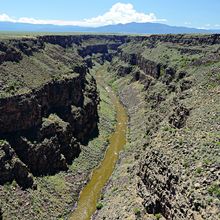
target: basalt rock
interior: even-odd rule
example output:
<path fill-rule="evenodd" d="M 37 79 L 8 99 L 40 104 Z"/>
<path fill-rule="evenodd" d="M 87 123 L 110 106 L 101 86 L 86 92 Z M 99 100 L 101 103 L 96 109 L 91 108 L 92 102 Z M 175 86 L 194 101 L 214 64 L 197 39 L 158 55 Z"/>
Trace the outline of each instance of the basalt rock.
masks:
<path fill-rule="evenodd" d="M 148 44 L 149 44 L 153 45 L 158 42 L 169 43 L 186 45 L 191 46 L 206 45 L 210 45 L 219 44 L 220 42 L 220 36 L 219 34 L 207 35 L 202 35 L 204 36 L 198 35 L 185 35 L 183 34 L 171 35 L 167 34 L 169 35 L 152 35 L 148 38 L 149 40 Z"/>
<path fill-rule="evenodd" d="M 187 72 L 185 71 L 181 71 L 179 72 L 178 72 L 177 76 L 177 80 L 183 79 L 183 78 L 187 76 Z"/>
<path fill-rule="evenodd" d="M 41 127 L 38 134 L 38 138 L 41 142 L 52 137 L 56 137 L 57 140 L 60 146 L 60 154 L 63 154 L 68 164 L 71 164 L 74 158 L 78 156 L 80 152 L 80 148 L 79 144 L 75 138 L 73 137 L 73 133 L 71 127 L 71 126 L 68 122 L 64 122 L 61 118 L 54 114 L 49 116 L 49 118 L 45 118 Z"/>
<path fill-rule="evenodd" d="M 6 183 L 7 182 L 11 182 L 14 178 L 13 168 L 13 164 L 12 160 L 14 156 L 14 151 L 11 147 L 7 142 L 3 142 L 2 144 L 1 142 L 0 153 L 0 184 Z"/>
<path fill-rule="evenodd" d="M 33 177 L 26 165 L 18 158 L 15 152 L 9 144 L 5 141 L 1 143 L 0 150 L 0 184 L 9 183 L 13 181 L 14 180 L 16 180 L 19 185 L 23 188 L 28 188 L 32 186 L 34 182 Z"/>
<path fill-rule="evenodd" d="M 36 144 L 31 142 L 25 138 L 20 138 L 20 140 L 17 140 L 16 146 L 14 147 L 17 153 L 22 160 L 30 169 L 34 175 L 48 174 L 57 172 L 55 171 L 63 170 L 67 170 L 67 165 L 66 160 L 64 156 L 61 152 L 61 147 L 59 143 L 58 139 L 56 136 L 49 139 L 45 139 L 41 142 Z"/>
<path fill-rule="evenodd" d="M 181 92 L 182 91 L 184 91 L 190 89 L 192 85 L 192 81 L 187 79 L 186 79 L 182 80 L 182 81 L 180 85 Z"/>
<path fill-rule="evenodd" d="M 0 64 L 7 61 L 16 62 L 20 62 L 18 61 L 22 60 L 24 54 L 27 55 L 33 55 L 33 52 L 36 52 L 44 48 L 44 45 L 42 41 L 35 39 L 28 39 L 16 40 L 12 39 L 14 40 L 8 40 L 4 42 L 0 42 Z"/>
<path fill-rule="evenodd" d="M 175 172 L 169 164 L 170 164 L 169 158 L 168 158 L 157 150 L 152 150 L 147 153 L 145 157 L 140 164 L 139 175 L 141 179 L 139 183 L 139 192 L 141 193 L 141 197 L 145 198 L 144 205 L 148 214 L 161 214 L 167 219 L 190 219 L 192 213 L 188 213 L 189 205 L 188 198 L 183 196 L 178 188 L 179 186 L 179 174 Z"/>
<path fill-rule="evenodd" d="M 75 54 L 77 61 L 70 60 L 75 56 L 70 52 L 64 52 L 68 46 L 77 45 L 78 41 L 75 37 L 71 38 L 72 42 L 64 41 L 65 45 L 60 42 L 54 41 L 50 36 L 51 43 L 57 43 L 65 48 L 61 48 L 57 49 L 57 45 L 50 45 L 41 38 L 33 39 L 21 39 L 2 42 L 0 46 L 3 55 L 2 62 L 9 61 L 16 61 L 16 64 L 10 62 L 4 65 L 7 67 L 2 69 L 3 74 L 8 74 L 8 70 L 14 65 L 19 69 L 22 64 L 24 58 L 25 60 L 25 65 L 33 65 L 32 60 L 36 58 L 45 67 L 44 71 L 46 80 L 42 82 L 40 86 L 36 87 L 32 86 L 27 91 L 20 93 L 15 90 L 10 94 L 3 90 L 0 100 L 0 139 L 5 140 L 9 143 L 8 147 L 1 147 L 0 166 L 0 185 L 14 180 L 25 189 L 33 185 L 33 178 L 32 174 L 36 176 L 51 174 L 68 169 L 68 165 L 80 154 L 80 144 L 88 141 L 92 135 L 97 133 L 98 114 L 97 109 L 99 99 L 96 88 L 96 82 L 90 74 L 86 65 L 80 55 Z M 63 70 L 55 77 L 51 76 L 51 60 L 46 60 L 49 55 L 55 62 L 53 67 L 59 70 L 62 66 Z M 23 81 L 22 75 L 14 75 L 18 82 Z M 104 52 L 99 47 L 97 47 L 97 52 Z M 45 60 L 42 61 L 41 57 L 45 56 Z M 34 68 L 32 73 L 38 72 Z M 88 53 L 89 49 L 88 47 L 85 53 Z M 64 57 L 62 53 L 67 53 Z M 59 56 L 62 56 L 61 60 Z"/>
<path fill-rule="evenodd" d="M 0 133 L 2 134 L 10 132 L 13 132 L 30 129 L 30 128 L 38 126 L 42 123 L 42 118 L 44 115 L 48 115 L 48 113 L 61 109 L 63 110 L 71 105 L 82 105 L 83 100 L 82 87 L 82 80 L 81 76 L 74 76 L 71 78 L 59 81 L 50 82 L 46 84 L 40 88 L 31 92 L 31 93 L 14 96 L 0 99 L 0 106 L 2 114 L 0 114 Z"/>
<path fill-rule="evenodd" d="M 123 51 L 120 55 L 120 58 L 126 63 L 130 64 L 130 65 L 139 67 L 141 71 L 142 71 L 147 75 L 149 75 L 155 78 L 159 78 L 160 75 L 161 65 L 160 63 L 157 63 L 153 61 L 146 58 L 140 54 L 136 54 L 132 53 L 133 54 L 128 54 L 124 52 Z"/>
<path fill-rule="evenodd" d="M 118 75 L 121 76 L 125 76 L 131 73 L 132 69 L 132 67 L 131 66 L 121 65 L 118 69 Z"/>
<path fill-rule="evenodd" d="M 15 160 L 14 165 L 14 176 L 16 181 L 21 187 L 25 189 L 33 186 L 34 183 L 33 176 L 30 172 L 26 165 L 19 160 Z"/>
<path fill-rule="evenodd" d="M 0 45 L 1 48 L 0 49 L 1 49 L 0 53 L 1 51 L 0 56 L 0 63 L 2 63 L 6 61 L 18 62 L 18 61 L 22 59 L 22 54 L 18 51 L 17 51 L 13 48 L 9 48 L 6 50 L 4 50 L 4 46 L 2 45 Z"/>
<path fill-rule="evenodd" d="M 190 110 L 185 107 L 181 105 L 182 106 L 179 106 L 175 107 L 174 112 L 169 118 L 169 123 L 173 125 L 173 126 L 177 128 L 181 128 L 184 127 L 188 116 L 189 116 L 190 112 Z"/>
<path fill-rule="evenodd" d="M 80 44 L 86 42 L 88 42 L 88 45 L 100 44 L 100 42 L 107 41 L 110 49 L 115 49 L 115 45 L 119 46 L 120 45 L 128 41 L 129 41 L 129 37 L 125 35 L 81 35 L 70 35 L 66 36 L 58 35 L 44 35 L 37 38 L 41 41 L 53 44 L 57 44 L 66 47 L 72 46 L 73 43 Z"/>
<path fill-rule="evenodd" d="M 0 209 L 0 220 L 3 220 L 2 213 L 3 215 L 2 211 L 1 206 Z"/>
<path fill-rule="evenodd" d="M 164 84 L 169 85 L 175 77 L 176 72 L 173 68 L 169 67 L 165 69 L 164 74 L 163 76 L 162 74 L 161 80 Z"/>
<path fill-rule="evenodd" d="M 81 47 L 83 48 L 79 50 L 79 54 L 83 57 L 85 57 L 89 55 L 90 56 L 94 54 L 100 53 L 101 54 L 107 54 L 108 52 L 108 48 L 106 44 L 100 44 L 96 45 L 90 45 L 83 47 Z"/>
<path fill-rule="evenodd" d="M 218 84 L 218 71 L 220 35 L 173 35 L 129 36 L 105 36 L 90 35 L 56 36 L 40 36 L 32 40 L 20 39 L 0 43 L 0 62 L 5 64 L 0 66 L 3 76 L 0 80 L 0 92 L 5 91 L 5 79 L 8 75 L 7 68 L 17 69 L 22 60 L 29 61 L 42 68 L 35 76 L 45 71 L 46 80 L 36 88 L 29 86 L 30 82 L 13 72 L 14 81 L 18 80 L 30 90 L 20 94 L 15 92 L 0 97 L 0 139 L 6 139 L 9 143 L 8 148 L 0 148 L 0 185 L 15 180 L 25 188 L 33 185 L 32 173 L 36 176 L 55 173 L 61 170 L 67 170 L 69 165 L 80 154 L 80 144 L 85 144 L 93 135 L 98 133 L 97 128 L 98 117 L 97 108 L 99 100 L 94 79 L 90 76 L 88 68 L 92 67 L 97 61 L 100 65 L 106 61 L 110 62 L 109 70 L 117 77 L 131 76 L 125 84 L 133 83 L 141 88 L 140 92 L 143 97 L 143 103 L 136 103 L 132 112 L 142 104 L 144 116 L 138 127 L 145 123 L 143 135 L 135 147 L 140 149 L 143 138 L 147 137 L 149 143 L 134 157 L 139 165 L 138 170 L 139 183 L 137 187 L 147 214 L 162 214 L 167 219 L 201 219 L 200 215 L 207 219 L 211 219 L 219 209 L 215 203 L 216 194 L 219 187 L 218 179 L 219 175 L 217 162 L 211 165 L 212 161 L 217 158 L 218 152 L 219 138 L 216 134 L 219 127 L 217 123 L 219 114 L 215 111 L 220 108 L 216 105 L 212 113 L 204 101 L 202 111 L 198 110 L 199 103 L 204 97 L 213 104 L 217 104 Z M 214 79 L 213 71 L 206 71 L 212 64 L 216 67 Z M 191 109 L 191 99 L 196 105 L 196 109 Z M 193 130 L 195 126 L 202 133 L 197 134 Z M 202 72 L 197 71 L 200 64 L 204 67 Z M 53 69 L 61 70 L 57 76 Z M 32 68 L 27 78 L 35 72 Z M 200 163 L 201 155 L 207 157 Z M 207 197 L 212 196 L 210 206 Z M 128 97 L 132 98 L 132 94 L 128 91 Z M 191 118 L 199 122 L 193 124 Z M 201 198 L 206 198 L 205 206 Z M 206 94 L 204 88 L 210 88 Z M 16 68 L 9 66 L 17 64 Z M 195 89 L 196 83 L 201 83 Z M 203 123 L 208 127 L 202 128 Z M 213 100 L 208 100 L 211 95 Z M 51 60 L 56 61 L 51 64 Z"/>
<path fill-rule="evenodd" d="M 130 130 L 128 141 L 132 149 L 137 153 L 133 155 L 139 166 L 131 175 L 131 179 L 137 170 L 140 179 L 137 189 L 142 200 L 144 208 L 140 207 L 143 213 L 139 219 L 153 219 L 157 218 L 166 219 L 219 219 L 219 198 L 218 194 L 219 184 L 218 178 L 219 174 L 215 167 L 219 160 L 219 151 L 217 146 L 220 138 L 216 135 L 219 129 L 219 116 L 218 112 L 219 106 L 219 78 L 215 76 L 219 74 L 219 53 L 220 35 L 197 36 L 193 35 L 152 35 L 148 37 L 133 39 L 120 47 L 111 62 L 108 69 L 116 78 L 121 78 L 114 83 L 119 86 L 119 91 L 126 91 L 127 87 L 141 88 L 140 97 L 144 96 L 145 108 L 141 109 L 143 113 L 143 122 L 138 124 L 136 115 L 130 118 L 130 123 L 137 123 L 135 128 Z M 137 145 L 130 140 L 138 134 L 137 130 L 142 124 L 146 125 L 143 134 L 144 138 L 140 139 Z M 108 216 L 110 206 L 115 207 L 115 201 L 111 201 L 99 216 Z M 124 92 L 122 98 L 132 99 L 132 92 Z M 122 66 L 130 67 L 129 73 L 130 77 L 122 70 Z M 131 216 L 127 205 L 126 210 L 122 210 L 124 215 Z M 143 103 L 139 103 L 131 111 L 136 112 Z M 120 211 L 130 201 L 125 199 L 124 205 L 119 207 Z M 150 141 L 147 146 L 141 146 L 146 139 Z M 123 192 L 123 189 L 119 187 L 118 192 Z M 124 81 L 120 76 L 126 77 Z M 138 151 L 143 147 L 143 152 Z M 116 175 L 120 168 L 117 167 Z M 112 180 L 113 184 L 118 181 Z M 115 213 L 119 211 L 116 207 Z"/>

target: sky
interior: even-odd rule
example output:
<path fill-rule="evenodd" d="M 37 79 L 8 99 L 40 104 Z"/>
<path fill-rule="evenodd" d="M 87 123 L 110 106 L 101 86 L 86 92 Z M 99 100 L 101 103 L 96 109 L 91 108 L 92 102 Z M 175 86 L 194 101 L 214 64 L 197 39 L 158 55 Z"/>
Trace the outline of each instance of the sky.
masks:
<path fill-rule="evenodd" d="M 220 29 L 220 0 L 140 0 L 90 0 L 32 0 L 0 0 L 0 21 L 6 21 L 27 23 L 42 24 L 72 25 L 87 26 L 95 27 L 112 24 L 136 22 L 152 22 L 163 23 L 169 25 L 192 27 L 210 29 Z"/>

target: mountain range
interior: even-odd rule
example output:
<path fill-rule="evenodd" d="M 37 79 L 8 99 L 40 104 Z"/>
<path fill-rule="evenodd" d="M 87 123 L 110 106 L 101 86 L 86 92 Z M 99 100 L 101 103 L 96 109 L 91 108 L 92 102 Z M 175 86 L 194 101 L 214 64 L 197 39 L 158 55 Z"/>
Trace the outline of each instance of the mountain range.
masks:
<path fill-rule="evenodd" d="M 41 24 L 34 24 L 22 23 L 4 22 L 0 22 L 0 31 L 4 31 L 35 32 L 73 32 L 108 33 L 113 33 L 136 34 L 167 34 L 200 33 L 220 33 L 220 30 L 210 30 L 194 28 L 174 26 L 158 23 L 134 23 L 136 22 L 124 24 L 108 25 L 100 27 L 91 27 L 69 26 L 52 25 L 48 24 L 47 25 Z"/>

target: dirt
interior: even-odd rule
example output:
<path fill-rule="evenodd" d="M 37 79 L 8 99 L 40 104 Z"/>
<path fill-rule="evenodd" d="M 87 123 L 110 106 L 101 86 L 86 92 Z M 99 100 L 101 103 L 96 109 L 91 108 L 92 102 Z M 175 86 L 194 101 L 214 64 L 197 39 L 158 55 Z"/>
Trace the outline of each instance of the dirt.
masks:
<path fill-rule="evenodd" d="M 220 100 L 219 96 L 220 74 L 219 62 L 220 52 L 220 35 L 182 35 L 122 36 L 85 36 L 81 37 L 73 36 L 45 36 L 37 39 L 47 43 L 53 57 L 59 57 L 57 51 L 62 53 L 62 65 L 61 70 L 65 72 L 72 55 L 77 54 L 77 63 L 84 62 L 83 66 L 74 67 L 74 71 L 79 73 L 84 67 L 91 68 L 98 63 L 103 66 L 109 84 L 118 94 L 122 102 L 128 110 L 129 120 L 129 132 L 127 136 L 127 144 L 124 151 L 120 155 L 119 161 L 109 182 L 104 189 L 101 198 L 102 207 L 95 213 L 94 219 L 190 219 L 194 220 L 203 219 L 214 220 L 220 218 L 220 196 L 219 169 L 220 153 L 219 149 L 220 135 L 219 119 Z M 103 155 L 106 148 L 105 142 L 114 125 L 114 111 L 103 89 L 99 87 L 101 98 L 100 108 L 98 113 L 100 118 L 99 127 L 100 136 L 81 148 L 82 152 L 78 158 L 74 160 L 73 164 L 68 166 L 68 171 L 49 176 L 34 178 L 37 184 L 37 189 L 23 190 L 14 182 L 0 186 L 0 205 L 3 218 L 8 219 L 53 219 L 66 218 L 78 197 L 79 191 L 87 179 L 90 172 L 99 162 Z M 4 52 L 1 60 L 4 71 L 9 71 L 10 75 L 13 65 L 25 64 L 31 60 L 33 66 L 32 57 L 41 52 L 43 47 L 40 43 L 35 48 L 35 40 L 20 54 L 17 47 L 18 40 L 13 40 L 12 53 L 10 57 Z M 18 68 L 18 75 L 12 74 L 12 80 L 17 79 L 22 83 L 11 86 L 10 80 L 7 80 L 9 87 L 1 87 L 1 93 L 3 98 L 14 96 L 17 91 L 22 94 L 26 93 L 37 85 L 27 74 L 23 82 Z M 40 73 L 40 84 L 52 79 L 50 74 L 45 74 L 45 80 Z M 36 57 L 41 63 L 43 58 Z M 1 156 L 5 156 L 5 152 L 1 151 Z M 62 78 L 62 71 L 57 75 Z M 27 44 L 25 39 L 21 45 Z M 25 91 L 21 90 L 24 84 Z"/>

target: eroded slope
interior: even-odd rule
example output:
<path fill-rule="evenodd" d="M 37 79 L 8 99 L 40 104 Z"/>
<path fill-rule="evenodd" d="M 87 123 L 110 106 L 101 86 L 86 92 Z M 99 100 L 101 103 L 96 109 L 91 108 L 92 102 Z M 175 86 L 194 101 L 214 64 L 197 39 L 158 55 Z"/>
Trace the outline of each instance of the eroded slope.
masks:
<path fill-rule="evenodd" d="M 121 154 L 121 158 L 114 174 L 102 197 L 103 208 L 96 213 L 96 219 L 203 219 L 219 219 L 219 213 L 220 207 L 219 196 L 220 187 L 219 182 L 219 163 L 220 159 L 219 142 L 220 76 L 219 62 L 220 54 L 220 35 L 201 36 L 179 35 L 158 35 L 145 37 L 109 36 L 44 36 L 34 39 L 12 40 L 1 43 L 1 98 L 2 108 L 5 113 L 0 115 L 2 123 L 0 126 L 2 139 L 8 140 L 1 142 L 1 175 L 11 178 L 5 181 L 11 181 L 15 178 L 19 184 L 24 186 L 33 184 L 32 174 L 36 175 L 68 169 L 68 165 L 79 152 L 79 143 L 86 141 L 97 122 L 97 114 L 96 107 L 98 100 L 94 79 L 88 73 L 88 67 L 92 68 L 97 62 L 102 65 L 109 82 L 118 92 L 122 101 L 127 108 L 130 118 L 128 142 L 125 152 Z M 94 163 L 88 157 L 94 149 L 81 146 L 83 153 L 81 158 L 74 160 L 79 162 L 74 169 L 81 171 L 76 175 L 70 172 L 59 184 L 64 188 L 57 188 L 57 178 L 45 180 L 44 185 L 51 181 L 56 185 L 55 189 L 70 194 L 69 184 L 76 185 L 75 180 L 79 177 L 78 181 L 82 182 L 87 176 L 80 164 Z M 36 206 L 31 215 L 23 210 L 30 218 L 34 212 L 42 213 L 36 216 L 47 216 L 45 211 L 42 207 L 48 202 L 34 201 Z M 57 200 L 53 201 L 59 209 L 52 205 L 53 195 L 49 200 L 50 208 L 55 213 L 63 207 Z M 106 130 L 108 126 L 108 120 L 102 119 L 102 130 Z M 51 158 L 51 163 L 41 155 Z M 34 193 L 27 196 L 33 195 L 33 198 L 40 198 Z M 109 106 L 103 111 L 108 114 Z M 35 160 L 26 161 L 29 156 Z M 97 155 L 105 152 L 97 150 Z M 24 179 L 25 183 L 19 183 L 20 179 Z M 50 212 L 50 216 L 58 216 Z M 34 206 L 28 204 L 29 209 Z"/>
<path fill-rule="evenodd" d="M 220 104 L 219 87 L 220 83 L 219 78 L 220 74 L 219 63 L 219 47 L 218 36 L 211 36 L 201 37 L 179 35 L 175 36 L 152 36 L 141 41 L 132 41 L 120 47 L 118 53 L 109 66 L 111 82 L 118 90 L 122 100 L 131 110 L 137 109 L 135 113 L 129 112 L 131 122 L 130 128 L 128 149 L 121 156 L 122 158 L 108 187 L 103 200 L 104 208 L 98 212 L 96 219 L 104 218 L 113 219 L 152 219 L 156 218 L 175 219 L 218 219 L 220 206 L 219 199 L 219 136 L 219 110 Z M 135 96 L 138 84 L 140 96 L 144 96 L 144 101 L 139 101 L 139 105 L 135 104 L 136 99 L 131 102 L 132 98 L 131 93 Z M 136 113 L 142 118 L 142 122 L 138 121 Z M 138 133 L 140 135 L 135 142 L 135 138 Z M 130 190 L 130 199 L 128 195 Z"/>

